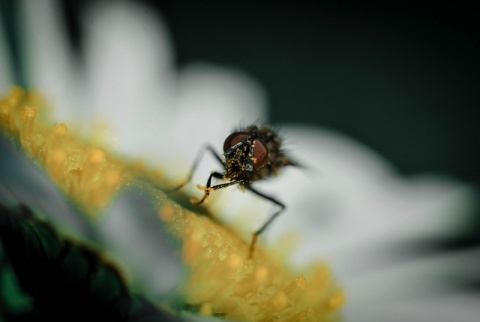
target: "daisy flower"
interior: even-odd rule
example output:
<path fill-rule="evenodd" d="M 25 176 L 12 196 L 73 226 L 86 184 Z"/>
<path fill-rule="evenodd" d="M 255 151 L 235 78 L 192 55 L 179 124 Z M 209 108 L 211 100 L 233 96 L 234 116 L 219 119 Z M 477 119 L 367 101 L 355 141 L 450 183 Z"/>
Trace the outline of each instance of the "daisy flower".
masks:
<path fill-rule="evenodd" d="M 54 1 L 21 1 L 22 45 L 28 80 L 35 92 L 27 93 L 18 88 L 11 89 L 0 105 L 1 126 L 48 175 L 42 173 L 8 143 L 2 143 L 0 202 L 5 205 L 21 203 L 43 214 L 67 235 L 80 243 L 90 242 L 124 272 L 126 282 L 116 273 L 110 273 L 121 287 L 127 286 L 171 319 L 195 320 L 220 319 L 255 321 L 332 321 L 342 318 L 347 321 L 444 320 L 474 321 L 480 311 L 474 304 L 480 299 L 478 295 L 456 287 L 457 278 L 476 277 L 478 249 L 446 254 L 430 253 L 416 254 L 421 241 L 455 237 L 474 210 L 477 192 L 467 185 L 443 175 L 421 175 L 407 179 L 399 176 L 392 165 L 367 147 L 334 131 L 300 125 L 286 124 L 279 126 L 292 156 L 306 169 L 290 168 L 272 181 L 258 182 L 257 189 L 270 193 L 287 205 L 287 209 L 260 238 L 260 246 L 252 261 L 246 257 L 250 234 L 264 222 L 272 210 L 272 205 L 257 197 L 231 189 L 214 193 L 206 207 L 194 207 L 181 197 L 202 194 L 195 187 L 196 182 L 203 184 L 210 171 L 222 169 L 213 158 L 204 157 L 192 180 L 177 197 L 166 194 L 161 190 L 184 180 L 199 149 L 207 142 L 220 149 L 227 135 L 238 125 L 268 119 L 267 99 L 260 84 L 242 71 L 203 63 L 193 64 L 178 71 L 173 62 L 174 54 L 166 25 L 146 8 L 130 2 L 108 2 L 92 5 L 82 18 L 85 45 L 81 62 L 72 54 Z M 0 71 L 11 71 L 6 47 L 0 48 Z M 42 225 L 25 214 L 19 217 L 40 234 Z M 13 78 L 6 72 L 0 82 L 2 92 L 7 93 Z M 0 253 L 2 264 L 9 255 L 6 249 Z M 66 240 L 62 245 L 78 245 Z M 57 124 L 48 121 L 48 113 Z M 92 257 L 95 251 L 84 251 Z"/>

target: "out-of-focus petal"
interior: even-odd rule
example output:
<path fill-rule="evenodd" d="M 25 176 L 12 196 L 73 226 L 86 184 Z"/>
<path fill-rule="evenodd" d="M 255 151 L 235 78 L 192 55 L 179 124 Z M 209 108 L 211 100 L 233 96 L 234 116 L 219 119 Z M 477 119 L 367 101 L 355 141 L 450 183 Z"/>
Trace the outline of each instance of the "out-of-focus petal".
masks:
<path fill-rule="evenodd" d="M 169 134 L 171 145 L 169 158 L 174 161 L 176 175 L 172 173 L 168 174 L 181 177 L 186 176 L 196 155 L 205 144 L 211 144 L 221 156 L 224 139 L 235 129 L 242 125 L 247 125 L 260 120 L 265 120 L 267 112 L 266 107 L 266 97 L 262 87 L 247 75 L 239 71 L 211 66 L 204 64 L 194 64 L 184 69 L 180 74 L 179 81 L 178 104 L 175 115 L 175 122 L 172 130 Z M 212 171 L 219 168 L 220 164 L 213 158 L 209 156 L 204 159 L 197 172 L 204 178 Z M 184 163 L 180 168 L 179 163 Z"/>
<path fill-rule="evenodd" d="M 174 102 L 172 98 L 176 96 L 175 84 L 176 80 L 172 64 L 172 51 L 169 38 L 163 26 L 151 10 L 132 2 L 102 2 L 91 6 L 83 22 L 86 32 L 86 44 L 87 70 L 93 98 L 93 105 L 96 110 L 95 120 L 106 127 L 109 132 L 107 136 L 112 138 L 112 142 L 119 152 L 148 157 L 152 161 L 163 154 L 162 137 L 157 133 L 168 133 L 171 127 Z"/>
<path fill-rule="evenodd" d="M 441 255 L 413 261 L 406 260 L 389 269 L 380 269 L 362 278 L 346 279 L 349 287 L 346 291 L 349 299 L 349 304 L 344 308 L 347 319 L 362 321 L 375 321 L 392 320 L 386 317 L 395 317 L 399 312 L 406 320 L 425 321 L 448 321 L 452 320 L 473 321 L 476 312 L 476 320 L 480 311 L 478 305 L 474 304 L 480 300 L 480 296 L 475 293 L 470 294 L 466 291 L 459 292 L 454 283 L 469 277 L 476 278 L 479 268 L 479 263 L 477 259 L 479 255 L 479 249 L 452 255 Z M 442 314 L 446 314 L 442 319 Z"/>
<path fill-rule="evenodd" d="M 97 226 L 108 248 L 133 280 L 134 284 L 141 287 L 142 291 L 158 299 L 170 292 L 174 292 L 175 287 L 179 284 L 182 274 L 181 261 L 175 251 L 175 246 L 171 238 L 166 234 L 165 229 L 149 199 L 141 190 L 124 192 L 118 195 Z"/>
<path fill-rule="evenodd" d="M 0 203 L 9 206 L 19 204 L 26 204 L 31 208 L 48 215 L 54 220 L 64 227 L 69 228 L 71 233 L 93 238 L 94 236 L 91 227 L 81 215 L 72 210 L 72 205 L 68 205 L 65 201 L 65 197 L 56 187 L 46 174 L 39 169 L 32 161 L 28 159 L 19 151 L 14 149 L 9 142 L 0 137 Z"/>
<path fill-rule="evenodd" d="M 312 129 L 285 127 L 291 145 L 292 155 L 307 169 L 292 169 L 270 183 L 268 190 L 276 192 L 278 199 L 286 203 L 288 209 L 273 225 L 265 238 L 272 248 L 279 244 L 282 236 L 292 231 L 296 233 L 301 242 L 291 256 L 293 262 L 302 264 L 317 259 L 324 259 L 328 261 L 345 288 L 349 303 L 346 307 L 347 315 L 353 320 L 367 321 L 369 316 L 382 321 L 375 314 L 386 314 L 385 306 L 415 296 L 444 292 L 449 285 L 448 277 L 474 275 L 465 271 L 477 262 L 478 253 L 468 252 L 464 254 L 413 259 L 405 243 L 419 241 L 430 238 L 449 237 L 459 232 L 469 215 L 473 213 L 477 194 L 472 188 L 448 178 L 430 175 L 404 179 L 399 177 L 386 162 L 366 148 L 346 138 L 327 131 L 319 131 Z M 266 189 L 268 182 L 261 186 Z M 371 303 L 376 303 L 372 311 Z"/>
<path fill-rule="evenodd" d="M 350 140 L 328 133 L 315 132 L 311 130 L 286 128 L 290 138 L 295 144 L 294 152 L 298 154 L 299 161 L 309 168 L 303 170 L 286 172 L 284 177 L 272 184 L 276 188 L 277 194 L 289 207 L 284 216 L 273 225 L 270 233 L 272 237 L 293 229 L 302 236 L 303 242 L 302 248 L 307 258 L 314 254 L 330 256 L 337 256 L 349 249 L 366 248 L 372 246 L 384 245 L 386 249 L 394 243 L 412 238 L 445 237 L 457 232 L 473 208 L 475 193 L 468 187 L 449 179 L 438 177 L 420 177 L 412 179 L 402 179 L 394 174 L 390 167 L 378 156 Z M 300 250 L 296 255 L 297 259 L 303 256 Z M 298 218 L 296 214 L 302 214 L 303 218 Z M 308 177 L 298 171 L 308 173 Z M 291 187 L 302 187 L 295 189 L 288 189 Z"/>
<path fill-rule="evenodd" d="M 404 301 L 415 296 L 422 297 L 450 291 L 460 281 L 476 278 L 480 265 L 477 259 L 480 254 L 480 249 L 476 249 L 452 254 L 443 254 L 426 256 L 416 259 L 411 259 L 398 257 L 399 261 L 394 266 L 384 267 L 381 262 L 377 262 L 378 267 L 367 272 L 361 272 L 356 277 L 352 274 L 345 280 L 347 291 L 352 303 L 352 310 L 357 306 L 365 305 L 369 302 L 381 305 L 397 301 Z"/>
<path fill-rule="evenodd" d="M 67 40 L 66 29 L 60 17 L 60 9 L 55 0 L 47 0 L 43 1 L 21 1 L 22 15 L 22 23 L 25 27 L 23 34 L 23 46 L 28 79 L 33 88 L 40 91 L 54 109 L 55 119 L 60 122 L 74 122 L 85 121 L 85 114 L 88 110 L 88 105 L 84 104 L 86 95 L 83 86 L 82 71 L 76 64 Z"/>
<path fill-rule="evenodd" d="M 9 63 L 9 53 L 7 49 L 8 47 L 6 41 L 6 36 L 4 28 L 4 23 L 0 15 L 0 72 L 1 70 L 0 79 L 0 92 L 5 93 L 12 84 L 13 79 L 12 76 L 12 69 Z"/>
<path fill-rule="evenodd" d="M 372 321 L 390 321 L 394 322 L 411 321 L 425 322 L 438 321 L 450 321 L 477 322 L 480 315 L 480 306 L 478 305 L 480 298 L 477 293 L 457 292 L 452 291 L 441 295 L 434 295 L 430 297 L 420 298 L 413 298 L 408 301 L 393 302 L 386 305 L 370 306 L 372 311 L 364 310 L 360 313 L 355 315 L 355 321 L 363 322 Z"/>

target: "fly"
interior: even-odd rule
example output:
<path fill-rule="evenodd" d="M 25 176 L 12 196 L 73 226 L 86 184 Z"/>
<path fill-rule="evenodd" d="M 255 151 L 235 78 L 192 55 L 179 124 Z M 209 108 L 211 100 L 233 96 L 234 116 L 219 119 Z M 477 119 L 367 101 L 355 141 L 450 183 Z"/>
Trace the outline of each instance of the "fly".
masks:
<path fill-rule="evenodd" d="M 224 188 L 235 185 L 239 185 L 243 188 L 248 190 L 261 197 L 270 201 L 280 207 L 259 229 L 252 234 L 252 239 L 249 250 L 249 258 L 253 256 L 255 245 L 260 234 L 265 231 L 268 227 L 281 212 L 285 210 L 286 206 L 280 201 L 259 191 L 252 187 L 253 183 L 260 180 L 278 175 L 282 168 L 289 165 L 298 165 L 287 157 L 282 149 L 282 140 L 276 132 L 269 128 L 263 125 L 254 124 L 237 130 L 231 134 L 225 139 L 223 147 L 223 159 L 210 144 L 200 151 L 196 158 L 186 181 L 169 192 L 178 190 L 191 181 L 193 175 L 205 151 L 210 151 L 213 155 L 222 165 L 224 169 L 223 173 L 214 171 L 209 176 L 205 186 L 198 186 L 204 193 L 202 198 L 196 202 L 199 205 L 204 203 L 212 192 Z M 212 178 L 228 181 L 229 182 L 212 185 Z"/>

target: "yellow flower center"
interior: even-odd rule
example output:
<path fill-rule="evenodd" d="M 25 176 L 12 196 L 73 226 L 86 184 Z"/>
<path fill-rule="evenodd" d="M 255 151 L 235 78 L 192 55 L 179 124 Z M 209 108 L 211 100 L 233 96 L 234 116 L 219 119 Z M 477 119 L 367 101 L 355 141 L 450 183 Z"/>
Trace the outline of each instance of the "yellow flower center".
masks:
<path fill-rule="evenodd" d="M 249 241 L 243 239 L 233 228 L 222 225 L 206 216 L 193 212 L 172 199 L 157 187 L 171 187 L 159 171 L 148 169 L 140 162 L 129 162 L 92 143 L 82 140 L 68 130 L 65 124 L 48 125 L 48 119 L 39 96 L 14 87 L 7 96 L 0 101 L 0 126 L 12 139 L 16 141 L 33 160 L 41 165 L 68 198 L 76 202 L 91 219 L 97 218 L 116 192 L 130 186 L 140 187 L 150 193 L 153 205 L 158 209 L 159 219 L 166 223 L 171 234 L 182 240 L 182 259 L 189 268 L 189 275 L 180 287 L 186 303 L 203 315 L 220 315 L 228 319 L 246 321 L 335 321 L 339 319 L 338 311 L 344 302 L 344 294 L 334 281 L 326 264 L 314 263 L 300 273 L 288 269 L 279 255 L 270 254 L 259 245 L 252 260 L 248 258 Z"/>

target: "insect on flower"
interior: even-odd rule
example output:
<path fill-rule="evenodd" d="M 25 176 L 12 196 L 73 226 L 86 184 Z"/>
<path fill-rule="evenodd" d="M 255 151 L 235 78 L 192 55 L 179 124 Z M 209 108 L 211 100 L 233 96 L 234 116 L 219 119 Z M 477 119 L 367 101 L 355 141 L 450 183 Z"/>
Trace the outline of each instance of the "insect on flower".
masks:
<path fill-rule="evenodd" d="M 262 233 L 285 208 L 284 204 L 276 199 L 261 192 L 252 187 L 253 182 L 277 175 L 284 166 L 297 164 L 288 158 L 284 153 L 282 149 L 282 142 L 279 136 L 272 130 L 263 125 L 254 124 L 240 129 L 229 135 L 225 140 L 223 148 L 223 159 L 210 144 L 201 149 L 195 160 L 188 177 L 185 182 L 169 191 L 172 192 L 178 190 L 191 181 L 193 175 L 205 151 L 210 151 L 217 160 L 221 163 L 224 168 L 224 173 L 214 171 L 210 175 L 205 186 L 198 186 L 204 193 L 203 197 L 195 203 L 199 205 L 205 202 L 213 191 L 225 188 L 234 185 L 239 185 L 243 188 L 248 190 L 263 198 L 272 202 L 280 207 L 258 230 L 253 233 L 249 251 L 249 257 L 252 257 L 258 236 Z M 229 181 L 230 182 L 212 185 L 212 178 Z"/>

